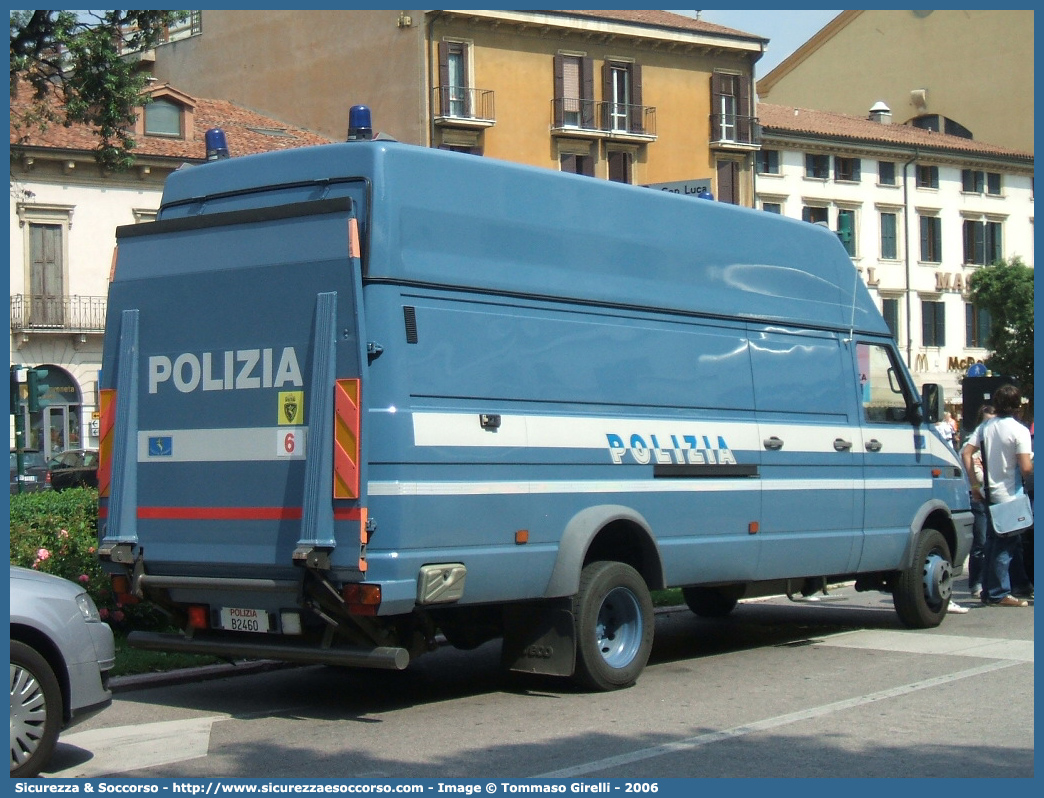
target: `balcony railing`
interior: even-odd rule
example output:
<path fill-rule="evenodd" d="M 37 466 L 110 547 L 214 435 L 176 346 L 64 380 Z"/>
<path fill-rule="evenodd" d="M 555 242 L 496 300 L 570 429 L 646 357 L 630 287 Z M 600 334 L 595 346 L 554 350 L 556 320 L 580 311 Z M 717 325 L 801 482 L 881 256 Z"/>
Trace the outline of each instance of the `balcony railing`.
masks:
<path fill-rule="evenodd" d="M 433 89 L 433 106 L 435 119 L 442 124 L 469 127 L 491 127 L 495 122 L 494 91 L 455 86 L 438 86 Z"/>
<path fill-rule="evenodd" d="M 711 133 L 710 142 L 711 146 L 718 146 L 722 147 L 735 146 L 746 149 L 760 147 L 761 141 L 761 128 L 757 117 L 731 114 L 710 114 Z"/>
<path fill-rule="evenodd" d="M 655 107 L 586 99 L 557 97 L 552 100 L 552 131 L 561 134 L 592 135 L 603 137 L 616 137 L 652 140 L 656 138 L 656 111 Z"/>
<path fill-rule="evenodd" d="M 104 333 L 107 297 L 77 296 L 12 295 L 10 312 L 12 333 L 36 332 L 87 333 Z"/>

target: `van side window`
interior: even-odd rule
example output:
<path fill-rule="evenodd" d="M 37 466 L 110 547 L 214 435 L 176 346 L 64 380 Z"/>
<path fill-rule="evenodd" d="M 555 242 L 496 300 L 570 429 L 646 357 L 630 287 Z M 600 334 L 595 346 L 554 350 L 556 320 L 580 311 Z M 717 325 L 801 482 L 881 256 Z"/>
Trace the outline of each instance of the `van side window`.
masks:
<path fill-rule="evenodd" d="M 857 349 L 859 380 L 864 417 L 867 423 L 892 423 L 903 422 L 908 419 L 908 402 L 901 370 L 896 368 L 891 351 L 884 346 L 860 343 Z"/>

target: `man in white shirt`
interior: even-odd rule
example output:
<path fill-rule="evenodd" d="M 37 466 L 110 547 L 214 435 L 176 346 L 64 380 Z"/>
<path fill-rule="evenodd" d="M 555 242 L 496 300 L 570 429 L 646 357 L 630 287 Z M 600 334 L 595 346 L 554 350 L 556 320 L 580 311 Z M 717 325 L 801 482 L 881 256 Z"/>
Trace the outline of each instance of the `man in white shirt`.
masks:
<path fill-rule="evenodd" d="M 1032 442 L 1029 430 L 1014 417 L 1021 410 L 1021 393 L 1014 385 L 1003 385 L 994 392 L 993 401 L 998 417 L 986 421 L 975 430 L 962 450 L 962 457 L 967 473 L 974 474 L 973 458 L 976 451 L 983 450 L 987 485 L 973 484 L 971 488 L 973 500 L 993 505 L 1009 500 L 1022 490 L 1022 477 L 1033 473 Z M 1010 571 L 1011 562 L 1021 550 L 1022 544 L 1019 534 L 1001 536 L 997 535 L 987 512 L 988 524 L 982 598 L 983 603 L 995 606 L 1026 607 L 1029 603 L 1012 595 Z"/>

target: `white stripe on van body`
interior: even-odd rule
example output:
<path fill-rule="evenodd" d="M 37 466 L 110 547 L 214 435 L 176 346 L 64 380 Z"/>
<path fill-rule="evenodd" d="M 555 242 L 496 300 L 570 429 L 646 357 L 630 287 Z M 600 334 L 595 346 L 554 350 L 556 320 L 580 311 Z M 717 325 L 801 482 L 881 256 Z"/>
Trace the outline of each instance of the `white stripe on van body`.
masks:
<path fill-rule="evenodd" d="M 894 491 L 899 490 L 925 490 L 931 487 L 931 478 L 867 480 L 864 484 L 853 480 L 811 479 L 803 478 L 794 480 L 666 479 L 631 480 L 493 481 L 425 482 L 403 481 L 369 481 L 367 495 L 380 496 L 517 495 L 540 494 L 597 493 L 709 493 L 764 491 L 855 490 L 861 486 L 868 490 Z"/>
<path fill-rule="evenodd" d="M 834 439 L 850 440 L 855 451 L 862 447 L 858 435 L 881 442 L 883 454 L 915 454 L 914 430 L 883 425 L 860 427 L 823 424 L 777 424 L 773 422 L 700 421 L 660 419 L 503 415 L 497 431 L 482 430 L 476 413 L 436 413 L 420 412 L 413 414 L 415 446 L 476 448 L 493 447 L 598 449 L 609 452 L 608 435 L 618 435 L 629 445 L 631 435 L 640 435 L 647 447 L 652 447 L 654 435 L 661 449 L 669 452 L 687 446 L 684 436 L 691 436 L 710 449 L 718 449 L 720 436 L 732 450 L 754 451 L 763 448 L 762 435 L 773 435 L 782 439 L 787 452 L 834 453 Z M 137 458 L 140 463 L 268 461 L 305 455 L 306 427 L 275 426 L 269 427 L 180 429 L 138 431 Z M 922 450 L 944 464 L 961 467 L 955 452 L 930 431 L 921 432 L 926 449 Z M 287 434 L 295 435 L 294 451 L 287 452 Z M 155 443 L 165 438 L 170 450 L 156 449 Z"/>
<path fill-rule="evenodd" d="M 492 447 L 608 449 L 608 435 L 620 435 L 628 443 L 630 434 L 639 434 L 648 446 L 654 434 L 662 448 L 671 448 L 674 440 L 686 435 L 709 438 L 713 449 L 720 435 L 733 450 L 757 450 L 763 447 L 762 437 L 773 435 L 783 440 L 786 452 L 833 453 L 835 439 L 850 441 L 854 451 L 861 447 L 860 434 L 867 442 L 874 438 L 882 444 L 882 453 L 914 455 L 917 451 L 914 441 L 916 433 L 923 437 L 925 449 L 921 450 L 953 466 L 960 466 L 956 453 L 927 429 L 915 433 L 913 428 L 871 424 L 862 427 L 847 425 L 778 423 L 770 420 L 758 422 L 702 420 L 586 417 L 577 416 L 501 415 L 501 426 L 495 432 L 480 428 L 478 413 L 413 412 L 414 445 L 426 447 Z"/>
<path fill-rule="evenodd" d="M 137 435 L 137 459 L 139 463 L 257 462 L 305 458 L 306 452 L 307 427 L 297 426 L 274 426 L 241 428 L 212 428 L 139 431 Z"/>

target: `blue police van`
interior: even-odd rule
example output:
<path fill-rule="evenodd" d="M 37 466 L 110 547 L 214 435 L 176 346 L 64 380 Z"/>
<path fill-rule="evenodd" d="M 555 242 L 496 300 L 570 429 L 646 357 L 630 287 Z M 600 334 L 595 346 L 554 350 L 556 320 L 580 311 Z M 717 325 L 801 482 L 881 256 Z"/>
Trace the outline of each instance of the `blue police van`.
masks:
<path fill-rule="evenodd" d="M 120 228 L 109 302 L 101 391 L 100 554 L 118 592 L 153 602 L 171 615 L 184 634 L 134 633 L 132 646 L 399 670 L 444 640 L 465 649 L 500 637 L 506 669 L 573 677 L 592 690 L 630 686 L 646 664 L 654 638 L 651 591 L 676 586 L 699 616 L 725 616 L 745 597 L 798 593 L 808 584 L 854 579 L 856 589 L 890 591 L 901 623 L 916 628 L 939 625 L 970 543 L 969 489 L 956 455 L 931 429 L 943 402 L 937 385 L 916 389 L 876 306 L 834 233 L 816 226 L 749 209 L 386 140 L 365 140 L 210 162 L 169 176 L 156 222 Z"/>

